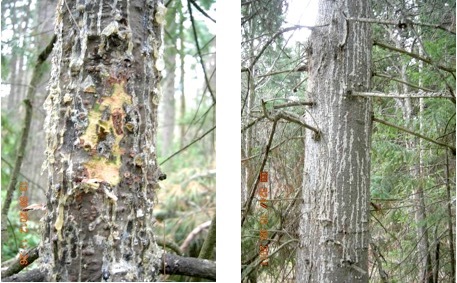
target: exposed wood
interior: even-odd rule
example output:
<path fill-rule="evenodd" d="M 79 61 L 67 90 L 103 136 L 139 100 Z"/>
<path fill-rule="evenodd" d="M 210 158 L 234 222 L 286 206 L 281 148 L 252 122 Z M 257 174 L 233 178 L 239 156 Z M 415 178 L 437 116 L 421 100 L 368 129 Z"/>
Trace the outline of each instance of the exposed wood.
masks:
<path fill-rule="evenodd" d="M 269 120 L 274 121 L 278 121 L 279 119 L 283 119 L 288 121 L 291 122 L 296 123 L 314 132 L 314 134 L 313 138 L 317 140 L 320 138 L 320 130 L 304 122 L 299 116 L 294 113 L 284 111 L 272 112 L 270 113 L 266 108 L 265 103 L 266 102 L 262 101 L 262 105 L 264 112 L 264 114 Z"/>

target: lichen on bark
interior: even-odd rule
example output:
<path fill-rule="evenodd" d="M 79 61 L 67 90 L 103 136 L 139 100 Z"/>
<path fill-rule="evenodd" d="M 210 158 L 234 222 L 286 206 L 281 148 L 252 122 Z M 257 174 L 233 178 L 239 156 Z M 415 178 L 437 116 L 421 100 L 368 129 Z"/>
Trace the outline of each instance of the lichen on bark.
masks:
<path fill-rule="evenodd" d="M 156 160 L 155 141 L 157 126 L 157 107 L 160 96 L 162 32 L 164 5 L 157 0 L 95 1 L 60 0 L 57 6 L 55 29 L 57 36 L 52 62 L 53 66 L 48 96 L 44 104 L 47 114 L 45 126 L 47 146 L 45 162 L 43 168 L 48 170 L 49 182 L 47 197 L 48 212 L 45 218 L 40 255 L 43 266 L 48 272 L 48 281 L 155 281 L 162 252 L 156 245 L 152 228 L 154 221 L 152 214 L 158 178 L 161 174 Z"/>

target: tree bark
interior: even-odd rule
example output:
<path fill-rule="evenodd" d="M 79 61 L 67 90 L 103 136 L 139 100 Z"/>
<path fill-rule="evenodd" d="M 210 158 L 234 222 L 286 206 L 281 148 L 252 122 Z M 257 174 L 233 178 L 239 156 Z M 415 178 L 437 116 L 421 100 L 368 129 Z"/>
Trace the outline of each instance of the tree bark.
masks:
<path fill-rule="evenodd" d="M 49 93 L 44 105 L 47 112 L 45 127 L 47 145 L 45 166 L 48 170 L 47 213 L 44 219 L 40 256 L 47 281 L 156 281 L 162 253 L 156 244 L 152 227 L 154 220 L 152 214 L 157 183 L 161 176 L 156 159 L 155 139 L 157 126 L 157 108 L 161 94 L 159 83 L 163 66 L 161 45 L 165 8 L 160 0 L 103 1 L 83 4 L 75 0 L 67 0 L 58 2 L 55 29 L 57 37 L 54 53 Z"/>
<path fill-rule="evenodd" d="M 369 206 L 371 127 L 371 102 L 369 98 L 351 97 L 351 91 L 366 91 L 370 89 L 371 66 L 371 28 L 367 23 L 347 22 L 346 17 L 369 17 L 371 11 L 369 1 L 348 0 L 324 1 L 319 2 L 319 13 L 317 25 L 328 25 L 314 30 L 310 38 L 311 43 L 308 86 L 309 100 L 315 103 L 305 115 L 305 123 L 319 129 L 320 135 L 307 131 L 305 141 L 305 159 L 303 188 L 302 192 L 304 201 L 300 229 L 300 243 L 297 255 L 296 277 L 298 282 L 368 282 Z"/>

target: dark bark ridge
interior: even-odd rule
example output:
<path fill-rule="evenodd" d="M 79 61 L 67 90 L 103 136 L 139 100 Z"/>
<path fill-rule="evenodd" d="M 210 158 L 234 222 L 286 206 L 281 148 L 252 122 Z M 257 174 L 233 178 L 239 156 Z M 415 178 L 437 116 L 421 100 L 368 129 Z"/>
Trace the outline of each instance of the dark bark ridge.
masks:
<path fill-rule="evenodd" d="M 48 213 L 45 217 L 40 254 L 43 269 L 48 271 L 47 281 L 155 281 L 159 268 L 162 252 L 156 244 L 151 226 L 154 222 L 152 211 L 158 179 L 162 175 L 158 167 L 155 150 L 155 135 L 157 127 L 157 107 L 161 94 L 159 83 L 163 66 L 161 55 L 162 31 L 165 8 L 158 0 L 141 0 L 86 2 L 67 0 L 58 3 L 55 31 L 57 35 L 49 93 L 44 105 L 48 113 L 45 123 L 47 146 L 47 160 L 44 166 L 48 170 L 49 180 L 47 195 Z"/>

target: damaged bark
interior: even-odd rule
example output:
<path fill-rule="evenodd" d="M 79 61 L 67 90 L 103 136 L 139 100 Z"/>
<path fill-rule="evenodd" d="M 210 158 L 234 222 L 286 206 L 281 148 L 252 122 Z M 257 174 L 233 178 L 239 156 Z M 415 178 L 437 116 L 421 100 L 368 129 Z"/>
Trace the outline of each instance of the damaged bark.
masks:
<path fill-rule="evenodd" d="M 163 177 L 156 160 L 155 140 L 157 125 L 157 107 L 161 96 L 160 81 L 164 64 L 162 58 L 162 27 L 166 8 L 159 0 L 91 1 L 61 0 L 57 6 L 55 31 L 57 39 L 54 49 L 53 64 L 48 96 L 44 105 L 47 112 L 45 123 L 47 147 L 44 168 L 48 170 L 47 213 L 45 217 L 40 256 L 49 281 L 155 281 L 159 272 L 162 252 L 155 243 L 152 227 L 154 220 L 152 214 L 157 183 Z"/>

